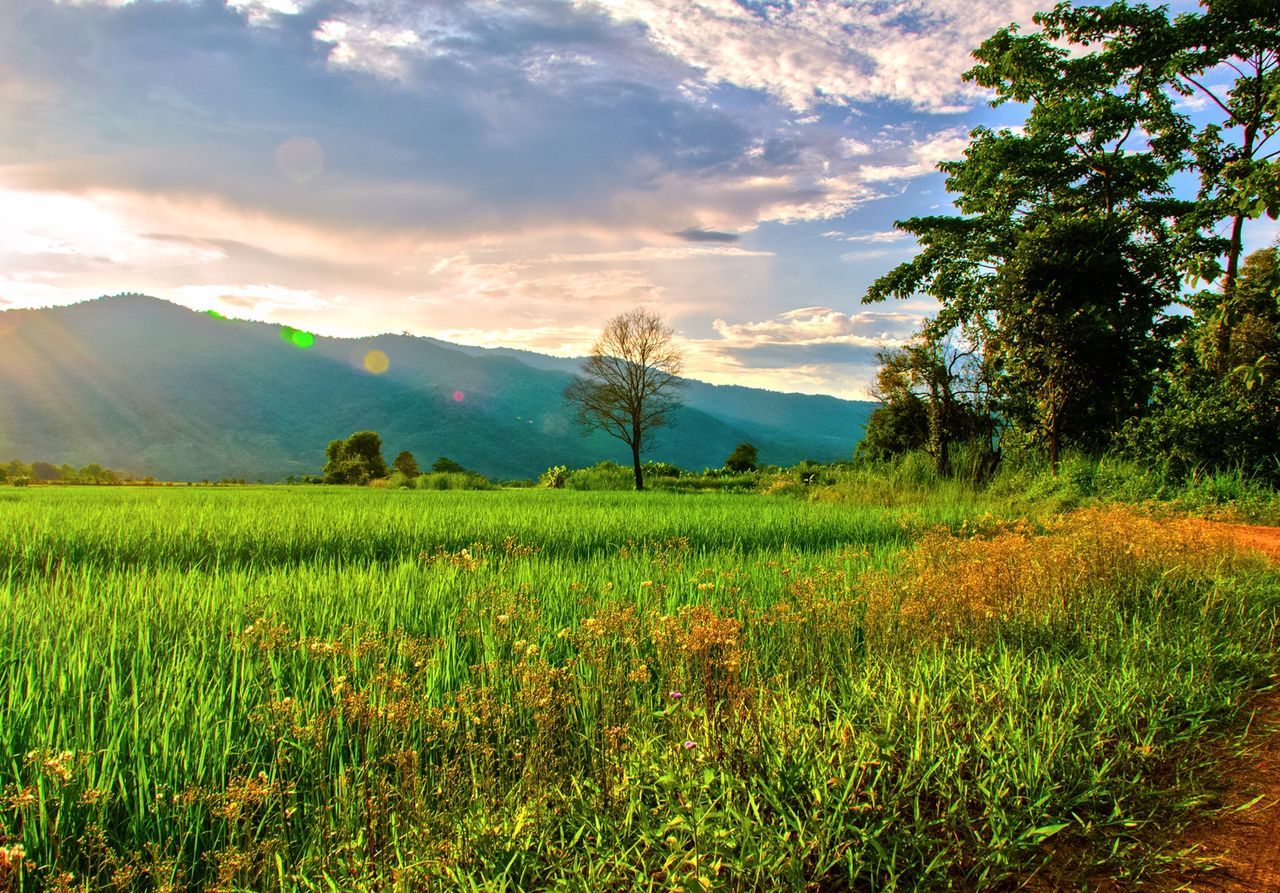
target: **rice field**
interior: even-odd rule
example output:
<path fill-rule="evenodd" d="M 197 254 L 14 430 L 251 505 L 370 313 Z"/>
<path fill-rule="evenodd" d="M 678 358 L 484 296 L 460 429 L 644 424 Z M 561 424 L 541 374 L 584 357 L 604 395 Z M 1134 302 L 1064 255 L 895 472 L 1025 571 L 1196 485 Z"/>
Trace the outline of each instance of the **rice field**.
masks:
<path fill-rule="evenodd" d="M 1142 880 L 1163 867 L 1172 830 L 1210 801 L 1213 748 L 1247 722 L 1249 696 L 1276 681 L 1280 578 L 1203 530 L 1116 508 L 1029 520 L 978 495 L 925 498 L 889 507 L 744 494 L 405 491 L 329 488 L 34 488 L 0 495 L 0 890 L 1003 890 L 1040 878 L 1077 886 L 1101 875 Z"/>

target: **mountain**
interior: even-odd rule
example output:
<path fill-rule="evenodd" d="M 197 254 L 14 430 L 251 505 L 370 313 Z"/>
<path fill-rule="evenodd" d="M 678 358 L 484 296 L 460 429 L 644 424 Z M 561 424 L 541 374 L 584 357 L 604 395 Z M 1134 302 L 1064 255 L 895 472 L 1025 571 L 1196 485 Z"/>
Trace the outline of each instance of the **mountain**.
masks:
<path fill-rule="evenodd" d="M 443 454 L 488 475 L 504 478 L 531 477 L 552 465 L 584 466 L 605 459 L 628 462 L 628 448 L 603 434 L 581 436 L 561 395 L 577 363 L 522 351 L 463 347 L 427 338 L 393 335 L 354 339 L 319 337 L 299 348 L 282 326 L 214 317 L 153 298 L 128 294 L 64 307 L 0 312 L 0 456 L 82 465 L 90 462 L 170 480 L 238 478 L 273 480 L 320 471 L 328 441 L 365 428 L 381 432 L 387 459 L 408 448 L 424 466 Z M 849 457 L 874 404 L 688 381 L 685 404 L 660 433 L 648 457 L 695 468 L 719 465 L 737 443 L 752 442 L 763 462 L 781 464 Z M 376 349 L 390 360 L 384 374 L 371 374 L 363 360 Z"/>

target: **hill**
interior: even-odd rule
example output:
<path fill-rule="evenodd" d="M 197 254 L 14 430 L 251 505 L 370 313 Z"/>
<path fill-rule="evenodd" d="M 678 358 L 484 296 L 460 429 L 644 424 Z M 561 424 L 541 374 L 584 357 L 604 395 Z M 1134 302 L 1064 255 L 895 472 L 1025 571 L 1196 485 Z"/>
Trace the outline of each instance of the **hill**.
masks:
<path fill-rule="evenodd" d="M 469 348 L 427 338 L 391 334 L 358 339 L 318 338 L 305 350 L 289 342 L 280 325 L 217 318 L 153 298 L 131 295 L 99 299 L 71 306 L 0 312 L 0 457 L 34 458 L 75 465 L 93 462 L 170 480 L 237 478 L 275 480 L 319 471 L 327 442 L 363 428 L 382 432 L 387 457 L 407 448 L 425 464 L 444 454 L 488 475 L 506 478 L 534 476 L 552 464 L 582 466 L 605 459 L 626 462 L 626 447 L 603 435 L 581 436 L 561 396 L 575 362 L 514 350 Z M 693 468 L 719 465 L 738 442 L 754 442 L 764 463 L 790 464 L 806 458 L 829 460 L 849 457 L 874 404 L 689 381 L 686 401 L 669 429 L 662 430 L 647 456 Z M 378 376 L 365 369 L 364 356 L 375 349 L 387 354 L 390 367 Z"/>

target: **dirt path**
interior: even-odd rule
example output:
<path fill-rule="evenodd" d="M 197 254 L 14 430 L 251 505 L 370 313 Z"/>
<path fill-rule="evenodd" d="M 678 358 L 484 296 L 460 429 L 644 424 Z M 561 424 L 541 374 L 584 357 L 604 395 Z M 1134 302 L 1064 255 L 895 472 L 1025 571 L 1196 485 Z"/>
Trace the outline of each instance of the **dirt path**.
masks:
<path fill-rule="evenodd" d="M 1262 552 L 1274 561 L 1280 562 L 1280 527 L 1269 527 L 1210 522 L 1213 527 L 1228 532 L 1238 543 L 1246 548 Z"/>
<path fill-rule="evenodd" d="M 1223 812 L 1190 828 L 1177 847 L 1186 852 L 1185 868 L 1158 884 L 1156 889 L 1199 891 L 1219 893 L 1280 893 L 1280 690 L 1273 690 L 1258 698 L 1242 752 L 1226 760 L 1221 770 L 1227 785 Z M 1226 530 L 1242 546 L 1265 554 L 1272 560 L 1280 564 L 1280 528 L 1214 523 L 1213 527 Z"/>

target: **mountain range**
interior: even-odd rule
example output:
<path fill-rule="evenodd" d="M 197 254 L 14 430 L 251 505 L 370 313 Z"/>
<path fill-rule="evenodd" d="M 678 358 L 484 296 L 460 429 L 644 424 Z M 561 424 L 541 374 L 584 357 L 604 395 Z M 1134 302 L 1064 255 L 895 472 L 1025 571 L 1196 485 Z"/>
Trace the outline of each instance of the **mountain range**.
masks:
<path fill-rule="evenodd" d="M 320 472 L 327 442 L 367 428 L 381 432 L 387 459 L 406 448 L 425 466 L 442 454 L 486 475 L 505 479 L 533 477 L 551 465 L 583 466 L 607 459 L 627 463 L 628 447 L 604 434 L 581 435 L 562 395 L 578 361 L 505 348 L 475 348 L 409 335 L 342 338 L 313 337 L 275 324 L 229 319 L 140 295 L 119 295 L 62 307 L 0 311 L 0 457 L 82 465 L 92 463 L 168 480 L 240 478 L 269 480 Z M 739 442 L 754 443 L 764 463 L 788 465 L 806 459 L 825 461 L 850 457 L 874 403 L 686 381 L 683 405 L 656 438 L 646 457 L 693 468 L 717 467 Z"/>

